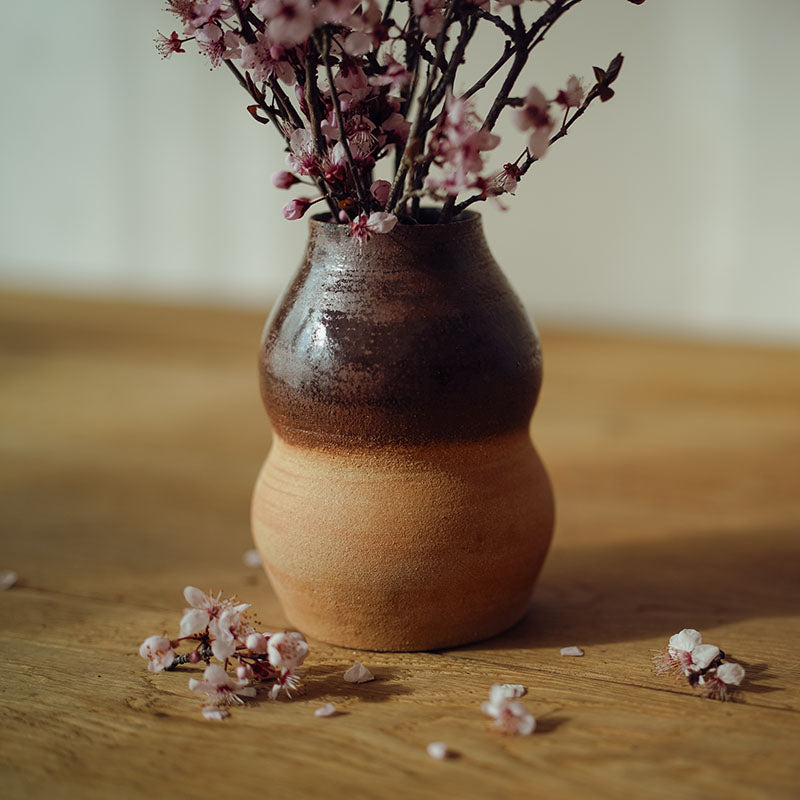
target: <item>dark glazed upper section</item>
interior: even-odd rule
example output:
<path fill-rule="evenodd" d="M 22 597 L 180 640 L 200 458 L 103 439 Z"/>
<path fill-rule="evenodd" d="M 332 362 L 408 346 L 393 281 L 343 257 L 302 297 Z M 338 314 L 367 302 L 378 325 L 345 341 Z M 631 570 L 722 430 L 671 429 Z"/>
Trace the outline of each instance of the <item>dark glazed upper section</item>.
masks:
<path fill-rule="evenodd" d="M 347 226 L 311 220 L 308 247 L 301 267 L 266 324 L 259 359 L 262 397 L 272 423 L 279 434 L 292 443 L 317 447 L 357 447 L 476 439 L 528 426 L 541 383 L 540 345 L 522 307 L 487 248 L 478 214 L 470 214 L 467 218 L 444 225 L 400 226 L 361 245 L 347 235 Z"/>

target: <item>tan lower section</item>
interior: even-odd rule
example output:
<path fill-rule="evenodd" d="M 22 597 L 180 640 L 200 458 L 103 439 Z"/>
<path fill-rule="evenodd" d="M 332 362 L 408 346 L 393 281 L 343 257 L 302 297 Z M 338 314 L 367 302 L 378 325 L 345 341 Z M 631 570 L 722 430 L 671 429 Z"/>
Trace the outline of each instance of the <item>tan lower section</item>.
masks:
<path fill-rule="evenodd" d="M 553 528 L 553 501 L 550 483 L 526 431 L 478 442 L 383 450 L 368 454 L 318 452 L 292 446 L 277 436 L 254 489 L 252 512 L 254 538 L 274 587 L 292 624 L 311 637 L 348 647 L 379 650 L 427 650 L 467 643 L 494 635 L 514 624 L 525 613 L 533 585 L 548 550 Z"/>

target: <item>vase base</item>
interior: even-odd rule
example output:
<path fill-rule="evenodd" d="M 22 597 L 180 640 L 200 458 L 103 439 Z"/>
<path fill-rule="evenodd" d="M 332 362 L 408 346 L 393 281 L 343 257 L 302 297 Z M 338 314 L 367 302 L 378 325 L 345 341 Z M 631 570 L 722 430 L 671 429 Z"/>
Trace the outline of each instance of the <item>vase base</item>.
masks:
<path fill-rule="evenodd" d="M 366 452 L 320 451 L 291 445 L 277 435 L 255 487 L 252 512 L 253 534 L 271 581 L 291 623 L 312 638 L 350 648 L 383 651 L 434 650 L 466 644 L 494 636 L 514 625 L 527 611 L 533 586 L 549 547 L 553 525 L 553 501 L 549 480 L 526 430 L 482 440 L 386 449 Z"/>

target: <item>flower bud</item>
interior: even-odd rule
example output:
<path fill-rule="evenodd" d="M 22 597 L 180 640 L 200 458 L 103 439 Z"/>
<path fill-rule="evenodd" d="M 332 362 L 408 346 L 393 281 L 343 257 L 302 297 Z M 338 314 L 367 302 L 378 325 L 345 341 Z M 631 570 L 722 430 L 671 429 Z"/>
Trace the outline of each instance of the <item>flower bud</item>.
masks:
<path fill-rule="evenodd" d="M 284 218 L 288 220 L 295 220 L 300 218 L 306 213 L 312 202 L 307 198 L 300 197 L 302 198 L 296 198 L 290 201 L 283 206 L 282 211 Z"/>
<path fill-rule="evenodd" d="M 384 208 L 388 200 L 391 188 L 391 185 L 389 181 L 379 179 L 373 182 L 370 188 L 370 192 L 373 197 Z"/>
<path fill-rule="evenodd" d="M 300 181 L 295 175 L 290 172 L 285 170 L 277 171 L 272 174 L 271 179 L 273 186 L 280 189 L 287 189 Z"/>
<path fill-rule="evenodd" d="M 197 663 L 201 660 L 201 656 L 196 649 L 188 654 L 188 659 L 189 663 Z"/>

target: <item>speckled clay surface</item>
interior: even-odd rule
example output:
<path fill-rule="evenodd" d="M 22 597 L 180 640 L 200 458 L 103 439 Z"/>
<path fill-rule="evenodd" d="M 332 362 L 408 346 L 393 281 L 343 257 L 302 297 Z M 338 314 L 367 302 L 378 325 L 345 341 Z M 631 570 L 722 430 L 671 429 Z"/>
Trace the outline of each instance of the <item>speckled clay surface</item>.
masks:
<path fill-rule="evenodd" d="M 309 244 L 302 267 L 265 327 L 259 362 L 262 396 L 275 432 L 274 444 L 258 480 L 252 508 L 253 532 L 267 571 L 292 623 L 310 636 L 349 647 L 385 650 L 435 649 L 482 639 L 506 629 L 523 615 L 553 532 L 553 502 L 549 481 L 529 438 L 528 427 L 541 383 L 541 357 L 538 339 L 516 297 L 488 251 L 477 214 L 447 225 L 402 226 L 361 246 L 346 235 L 346 227 L 312 220 Z"/>

